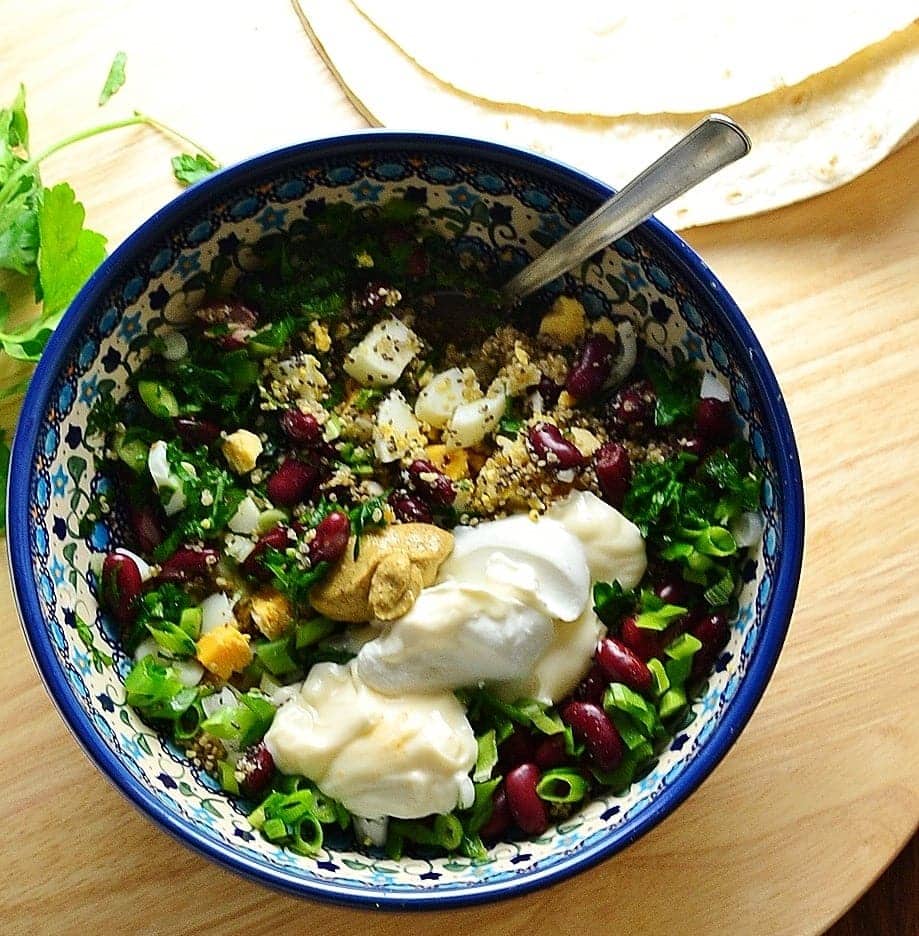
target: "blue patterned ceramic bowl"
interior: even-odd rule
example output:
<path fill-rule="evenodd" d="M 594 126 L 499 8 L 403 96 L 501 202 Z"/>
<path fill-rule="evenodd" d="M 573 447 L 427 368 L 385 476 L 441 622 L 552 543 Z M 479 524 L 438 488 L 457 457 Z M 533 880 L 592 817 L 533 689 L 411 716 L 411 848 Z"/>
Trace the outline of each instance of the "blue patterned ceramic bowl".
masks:
<path fill-rule="evenodd" d="M 584 281 L 572 284 L 591 313 L 627 313 L 648 342 L 673 360 L 694 359 L 728 382 L 758 465 L 764 475 L 765 537 L 744 570 L 739 616 L 707 688 L 693 706 L 690 722 L 673 740 L 649 774 L 624 795 L 601 798 L 534 841 L 498 845 L 484 864 L 460 858 L 395 862 L 377 854 L 328 849 L 315 858 L 299 857 L 252 834 L 244 810 L 124 705 L 123 680 L 129 666 L 110 622 L 98 612 L 88 573 L 94 556 L 120 540 L 118 517 L 98 522 L 87 537 L 76 528 L 89 499 L 107 483 L 95 471 L 84 437 L 87 415 L 98 393 L 120 393 L 137 359 L 128 346 L 148 326 L 179 317 L 196 296 L 199 273 L 221 255 L 233 263 L 244 263 L 246 244 L 309 213 L 320 202 L 374 203 L 395 194 L 427 203 L 440 224 L 470 250 L 521 262 L 550 244 L 612 193 L 601 182 L 539 156 L 472 140 L 403 133 L 368 132 L 290 147 L 224 170 L 179 196 L 131 235 L 90 279 L 59 326 L 32 380 L 14 443 L 9 495 L 9 546 L 17 601 L 34 658 L 54 702 L 88 755 L 122 792 L 168 832 L 232 870 L 290 892 L 351 904 L 394 907 L 447 907 L 523 893 L 588 868 L 629 844 L 675 809 L 715 767 L 748 720 L 770 677 L 788 627 L 801 564 L 803 532 L 802 484 L 792 429 L 775 377 L 749 325 L 717 279 L 687 245 L 657 221 L 649 221 L 591 262 Z"/>

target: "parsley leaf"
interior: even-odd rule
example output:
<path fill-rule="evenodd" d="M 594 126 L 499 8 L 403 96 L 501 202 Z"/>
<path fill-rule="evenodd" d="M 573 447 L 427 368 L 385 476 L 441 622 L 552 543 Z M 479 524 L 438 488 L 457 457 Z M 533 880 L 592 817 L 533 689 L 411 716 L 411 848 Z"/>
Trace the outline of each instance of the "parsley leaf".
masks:
<path fill-rule="evenodd" d="M 618 581 L 608 582 L 597 581 L 593 587 L 593 593 L 594 609 L 601 621 L 609 627 L 615 627 L 623 617 L 631 612 L 635 606 L 636 596 L 634 589 L 625 590 Z"/>
<path fill-rule="evenodd" d="M 112 62 L 105 82 L 100 94 L 98 104 L 100 107 L 105 105 L 112 96 L 117 93 L 124 84 L 126 79 L 125 73 L 126 57 L 126 52 L 120 51 L 115 56 Z"/>
<path fill-rule="evenodd" d="M 38 215 L 39 242 L 38 265 L 43 304 L 42 320 L 57 323 L 56 313 L 62 313 L 90 275 L 104 259 L 106 239 L 103 235 L 83 228 L 85 210 L 68 183 L 60 183 L 51 189 L 45 189 Z"/>
<path fill-rule="evenodd" d="M 276 549 L 268 548 L 261 558 L 262 563 L 272 574 L 275 586 L 287 596 L 295 606 L 307 606 L 311 587 L 324 577 L 329 567 L 329 563 L 321 562 L 311 568 L 305 568 L 300 564 L 295 556 L 290 556 Z"/>
<path fill-rule="evenodd" d="M 171 163 L 174 177 L 181 186 L 186 187 L 202 180 L 219 168 L 218 164 L 200 152 L 194 155 L 184 153 L 173 157 Z"/>
<path fill-rule="evenodd" d="M 662 427 L 671 425 L 678 420 L 692 418 L 698 403 L 701 384 L 701 376 L 689 363 L 675 368 L 667 368 L 657 354 L 647 354 L 643 361 L 644 369 L 654 388 L 656 397 L 655 412 L 655 425 Z"/>

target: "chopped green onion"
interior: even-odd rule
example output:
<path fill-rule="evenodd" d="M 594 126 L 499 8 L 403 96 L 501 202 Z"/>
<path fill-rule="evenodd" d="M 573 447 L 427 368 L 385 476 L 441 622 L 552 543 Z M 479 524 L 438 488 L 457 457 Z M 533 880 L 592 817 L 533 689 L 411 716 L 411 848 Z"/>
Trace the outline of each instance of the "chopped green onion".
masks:
<path fill-rule="evenodd" d="M 478 751 L 476 763 L 472 778 L 475 783 L 481 783 L 490 779 L 492 772 L 498 761 L 498 753 L 494 728 L 484 734 L 477 738 Z"/>
<path fill-rule="evenodd" d="M 282 523 L 288 521 L 288 516 L 285 511 L 275 508 L 271 508 L 261 512 L 256 522 L 254 532 L 260 535 L 266 533 Z"/>
<path fill-rule="evenodd" d="M 149 445 L 141 439 L 128 433 L 117 437 L 113 446 L 118 458 L 128 466 L 134 472 L 140 474 L 146 470 L 149 452 Z"/>
<path fill-rule="evenodd" d="M 653 684 L 652 689 L 655 698 L 659 698 L 669 687 L 670 683 L 665 667 L 661 660 L 655 657 L 648 660 L 647 665 L 652 675 Z"/>
<path fill-rule="evenodd" d="M 305 856 L 315 855 L 321 847 L 324 836 L 322 827 L 316 816 L 308 815 L 294 828 L 292 840 L 287 844 L 292 851 Z M 304 830 L 308 831 L 304 837 Z"/>
<path fill-rule="evenodd" d="M 631 716 L 620 710 L 614 710 L 610 716 L 623 742 L 630 751 L 640 749 L 648 743 L 646 733 L 643 726 L 639 726 Z"/>
<path fill-rule="evenodd" d="M 198 697 L 198 688 L 184 686 L 177 674 L 171 667 L 165 667 L 156 662 L 154 656 L 150 655 L 143 658 L 135 664 L 125 680 L 125 690 L 127 703 L 151 718 L 175 721 L 183 715 L 194 703 Z"/>
<path fill-rule="evenodd" d="M 239 696 L 239 705 L 221 707 L 202 723 L 202 730 L 222 740 L 230 740 L 235 742 L 241 747 L 247 747 L 261 739 L 270 725 L 275 713 L 275 707 L 265 699 L 250 692 Z"/>
<path fill-rule="evenodd" d="M 697 651 L 701 648 L 702 644 L 700 640 L 690 633 L 683 633 L 673 640 L 665 649 L 665 654 L 671 659 L 679 659 L 692 658 Z"/>
<path fill-rule="evenodd" d="M 679 713 L 687 705 L 687 698 L 685 692 L 682 688 L 674 686 L 667 690 L 661 699 L 659 705 L 659 715 L 662 720 L 666 720 Z"/>
<path fill-rule="evenodd" d="M 722 578 L 706 589 L 703 596 L 705 601 L 713 607 L 717 607 L 726 604 L 729 600 L 734 591 L 735 585 L 734 577 L 730 571 L 726 571 Z"/>
<path fill-rule="evenodd" d="M 332 823 L 336 821 L 338 817 L 338 813 L 336 809 L 336 801 L 317 790 L 314 793 L 314 802 L 312 813 L 321 823 Z"/>
<path fill-rule="evenodd" d="M 218 761 L 219 781 L 221 788 L 226 792 L 235 795 L 239 794 L 239 787 L 235 775 L 235 770 L 233 766 L 225 760 Z"/>
<path fill-rule="evenodd" d="M 574 803 L 583 800 L 589 789 L 588 781 L 578 771 L 568 768 L 555 768 L 545 772 L 537 783 L 536 790 L 538 796 L 547 802 L 564 803 Z"/>
<path fill-rule="evenodd" d="M 656 710 L 638 693 L 621 683 L 612 683 L 605 692 L 603 705 L 607 712 L 618 710 L 623 712 L 635 720 L 641 727 L 648 738 L 663 734 Z"/>
<path fill-rule="evenodd" d="M 675 620 L 687 613 L 688 608 L 666 603 L 650 590 L 643 590 L 641 598 L 641 613 L 636 617 L 635 622 L 638 627 L 645 629 L 657 631 L 663 631 Z"/>
<path fill-rule="evenodd" d="M 474 788 L 474 803 L 467 812 L 465 823 L 466 828 L 469 833 L 478 833 L 491 817 L 493 809 L 493 798 L 494 792 L 502 778 L 498 777 L 483 783 L 475 783 Z"/>
<path fill-rule="evenodd" d="M 153 380 L 140 380 L 137 385 L 137 389 L 142 401 L 149 411 L 155 416 L 162 419 L 170 419 L 178 416 L 180 412 L 178 402 L 172 391 L 159 381 Z"/>
<path fill-rule="evenodd" d="M 253 645 L 255 656 L 270 673 L 276 676 L 285 675 L 298 669 L 298 663 L 290 656 L 290 640 L 287 636 L 277 640 L 257 643 Z"/>
<path fill-rule="evenodd" d="M 148 621 L 145 626 L 158 645 L 169 654 L 177 658 L 186 658 L 194 655 L 196 651 L 195 643 L 184 629 L 171 621 L 166 620 Z"/>
<path fill-rule="evenodd" d="M 203 619 L 203 613 L 200 607 L 183 608 L 180 615 L 179 626 L 190 638 L 194 639 L 198 637 Z"/>
<path fill-rule="evenodd" d="M 682 541 L 675 541 L 665 546 L 660 552 L 660 557 L 668 561 L 686 560 L 695 552 L 695 548 L 691 543 Z"/>
<path fill-rule="evenodd" d="M 295 646 L 298 651 L 312 645 L 327 637 L 335 631 L 339 625 L 335 622 L 323 616 L 318 616 L 297 625 L 295 635 Z"/>
<path fill-rule="evenodd" d="M 720 526 L 710 526 L 697 537 L 694 544 L 697 551 L 705 555 L 722 558 L 733 555 L 737 550 L 737 545 L 730 531 Z"/>
<path fill-rule="evenodd" d="M 453 851 L 459 846 L 463 836 L 463 828 L 458 818 L 454 814 L 437 815 L 434 824 L 434 833 L 435 839 L 434 843 L 448 851 Z"/>
<path fill-rule="evenodd" d="M 261 829 L 264 836 L 271 841 L 277 841 L 284 838 L 288 835 L 287 828 L 284 822 L 279 819 L 270 819 L 265 821 Z"/>
<path fill-rule="evenodd" d="M 488 852 L 478 834 L 465 832 L 462 837 L 459 849 L 461 854 L 475 861 L 483 861 L 488 859 Z"/>

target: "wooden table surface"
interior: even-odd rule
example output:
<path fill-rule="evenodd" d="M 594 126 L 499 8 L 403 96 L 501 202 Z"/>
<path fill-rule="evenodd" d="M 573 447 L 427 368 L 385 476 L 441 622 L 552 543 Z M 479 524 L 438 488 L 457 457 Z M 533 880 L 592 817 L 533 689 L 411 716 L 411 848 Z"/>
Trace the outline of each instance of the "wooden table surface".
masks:
<path fill-rule="evenodd" d="M 919 590 L 916 585 L 919 358 L 919 143 L 914 142 L 854 183 L 834 193 L 757 218 L 688 232 L 687 238 L 717 272 L 748 315 L 779 376 L 797 432 L 806 484 L 808 531 L 804 573 L 788 641 L 770 687 L 743 736 L 707 782 L 678 812 L 634 846 L 593 871 L 545 892 L 489 907 L 412 917 L 352 912 L 283 897 L 218 869 L 170 839 L 129 806 L 79 752 L 45 694 L 22 639 L 5 573 L 0 591 L 0 681 L 8 687 L 0 700 L 1 931 L 16 933 L 215 931 L 246 934 L 290 931 L 466 934 L 568 933 L 803 934 L 822 932 L 858 898 L 912 835 L 919 817 L 919 689 Z M 198 138 L 226 162 L 285 143 L 360 127 L 363 123 L 315 55 L 286 0 L 162 2 L 0 0 L 0 101 L 10 100 L 22 79 L 29 91 L 34 151 L 77 129 L 142 109 Z M 46 163 L 45 181 L 70 180 L 87 207 L 88 222 L 116 243 L 175 192 L 167 167 L 175 145 L 149 130 L 131 129 L 88 142 Z M 119 48 L 128 51 L 128 84 L 100 114 L 95 102 L 111 58 Z"/>

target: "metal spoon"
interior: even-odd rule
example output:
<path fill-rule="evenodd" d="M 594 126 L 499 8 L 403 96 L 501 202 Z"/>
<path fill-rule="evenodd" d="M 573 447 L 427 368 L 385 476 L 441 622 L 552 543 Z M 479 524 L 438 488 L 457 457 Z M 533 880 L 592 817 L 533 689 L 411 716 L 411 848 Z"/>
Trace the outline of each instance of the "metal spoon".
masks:
<path fill-rule="evenodd" d="M 724 115 L 712 114 L 705 118 L 672 147 L 548 250 L 517 273 L 501 290 L 502 305 L 508 307 L 584 261 L 599 250 L 631 231 L 655 212 L 729 164 L 746 155 L 751 149 L 750 139 L 738 124 Z M 467 318 L 475 306 L 474 298 L 452 291 L 442 291 L 431 296 L 435 309 L 455 320 Z"/>

